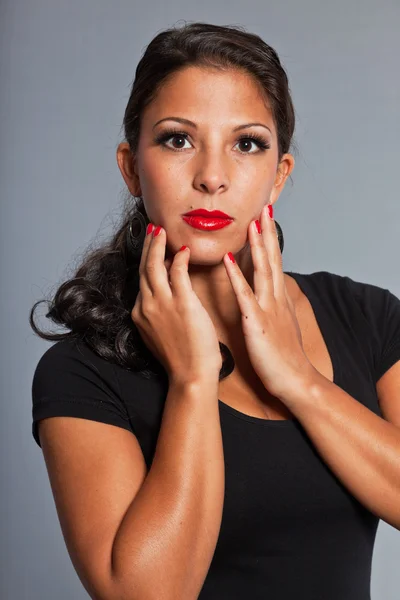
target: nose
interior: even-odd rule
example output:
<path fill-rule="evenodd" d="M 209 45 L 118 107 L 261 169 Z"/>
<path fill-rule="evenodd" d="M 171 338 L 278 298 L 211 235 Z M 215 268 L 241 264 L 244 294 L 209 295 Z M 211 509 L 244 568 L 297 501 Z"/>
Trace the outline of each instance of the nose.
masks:
<path fill-rule="evenodd" d="M 215 194 L 216 192 L 228 190 L 229 184 L 229 179 L 222 155 L 213 151 L 206 152 L 206 151 L 199 153 L 197 165 L 193 183 L 195 189 L 210 194 Z"/>

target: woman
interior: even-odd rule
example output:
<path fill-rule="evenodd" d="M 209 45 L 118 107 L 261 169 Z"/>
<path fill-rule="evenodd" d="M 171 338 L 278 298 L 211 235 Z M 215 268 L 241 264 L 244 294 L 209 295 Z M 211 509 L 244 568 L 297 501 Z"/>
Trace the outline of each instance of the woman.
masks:
<path fill-rule="evenodd" d="M 71 280 L 60 286 L 47 316 L 71 330 L 63 335 L 44 334 L 31 324 L 44 339 L 59 340 L 41 357 L 33 379 L 33 435 L 43 451 L 65 541 L 77 574 L 93 599 L 226 599 L 257 598 L 347 600 L 370 598 L 371 559 L 379 518 L 399 529 L 400 403 L 394 392 L 400 386 L 400 301 L 389 290 L 324 271 L 307 275 L 282 271 L 283 235 L 271 211 L 293 169 L 292 141 L 295 119 L 287 78 L 276 52 L 260 38 L 239 28 L 196 23 L 161 32 L 152 40 L 139 63 L 124 117 L 125 141 L 118 145 L 117 162 L 130 194 L 139 202 L 128 207 L 121 226 L 108 245 L 91 253 Z M 203 216 L 186 215 L 201 208 Z"/>

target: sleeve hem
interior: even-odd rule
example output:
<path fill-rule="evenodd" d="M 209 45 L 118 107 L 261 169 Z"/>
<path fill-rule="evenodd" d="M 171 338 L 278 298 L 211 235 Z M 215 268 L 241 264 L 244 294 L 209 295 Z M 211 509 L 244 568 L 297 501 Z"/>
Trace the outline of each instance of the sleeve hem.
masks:
<path fill-rule="evenodd" d="M 56 404 L 53 398 L 42 397 L 33 408 L 32 414 L 33 418 L 32 429 L 32 434 L 39 447 L 41 447 L 40 440 L 38 434 L 38 421 L 47 417 L 60 416 L 67 416 L 76 417 L 118 426 L 127 430 L 134 434 L 132 427 L 129 420 L 105 406 L 99 406 L 99 402 L 86 399 L 73 397 L 67 398 L 58 398 Z M 92 410 L 95 406 L 95 412 Z"/>
<path fill-rule="evenodd" d="M 390 349 L 387 350 L 380 363 L 379 368 L 376 373 L 376 382 L 378 382 L 381 377 L 398 361 L 400 360 L 400 340 L 396 343 L 391 345 Z"/>

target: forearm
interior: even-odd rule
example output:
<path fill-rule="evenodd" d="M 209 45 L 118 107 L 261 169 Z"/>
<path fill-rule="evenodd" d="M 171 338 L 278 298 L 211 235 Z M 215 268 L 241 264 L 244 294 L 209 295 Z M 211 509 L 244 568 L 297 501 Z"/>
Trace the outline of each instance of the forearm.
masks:
<path fill-rule="evenodd" d="M 142 486 L 130 507 L 118 531 L 113 548 L 114 579 L 119 582 L 123 600 L 179 599 L 191 600 L 197 598 L 205 579 L 213 556 L 219 533 L 222 516 L 224 492 L 224 461 L 218 402 L 218 379 L 211 383 L 169 387 L 161 427 L 151 468 Z"/>
<path fill-rule="evenodd" d="M 298 386 L 297 391 L 280 398 L 299 421 L 324 461 L 358 501 L 373 513 L 400 531 L 400 429 L 391 423 L 378 416 L 343 390 L 316 371 Z"/>

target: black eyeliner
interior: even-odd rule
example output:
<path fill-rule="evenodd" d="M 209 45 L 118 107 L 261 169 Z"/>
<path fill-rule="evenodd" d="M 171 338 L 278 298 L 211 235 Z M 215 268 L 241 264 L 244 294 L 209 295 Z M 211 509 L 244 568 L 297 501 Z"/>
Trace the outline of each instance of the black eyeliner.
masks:
<path fill-rule="evenodd" d="M 158 144 L 163 144 L 172 137 L 181 137 L 186 139 L 190 136 L 188 134 L 182 131 L 177 129 L 171 128 L 172 129 L 165 130 L 154 138 L 154 142 Z M 243 134 L 237 138 L 237 142 L 245 140 L 251 140 L 257 143 L 257 144 L 261 150 L 266 150 L 271 148 L 270 144 L 261 136 L 252 132 L 247 134 Z M 243 154 L 254 154 L 254 152 L 240 152 Z M 179 149 L 172 149 L 176 151 L 179 151 Z"/>

